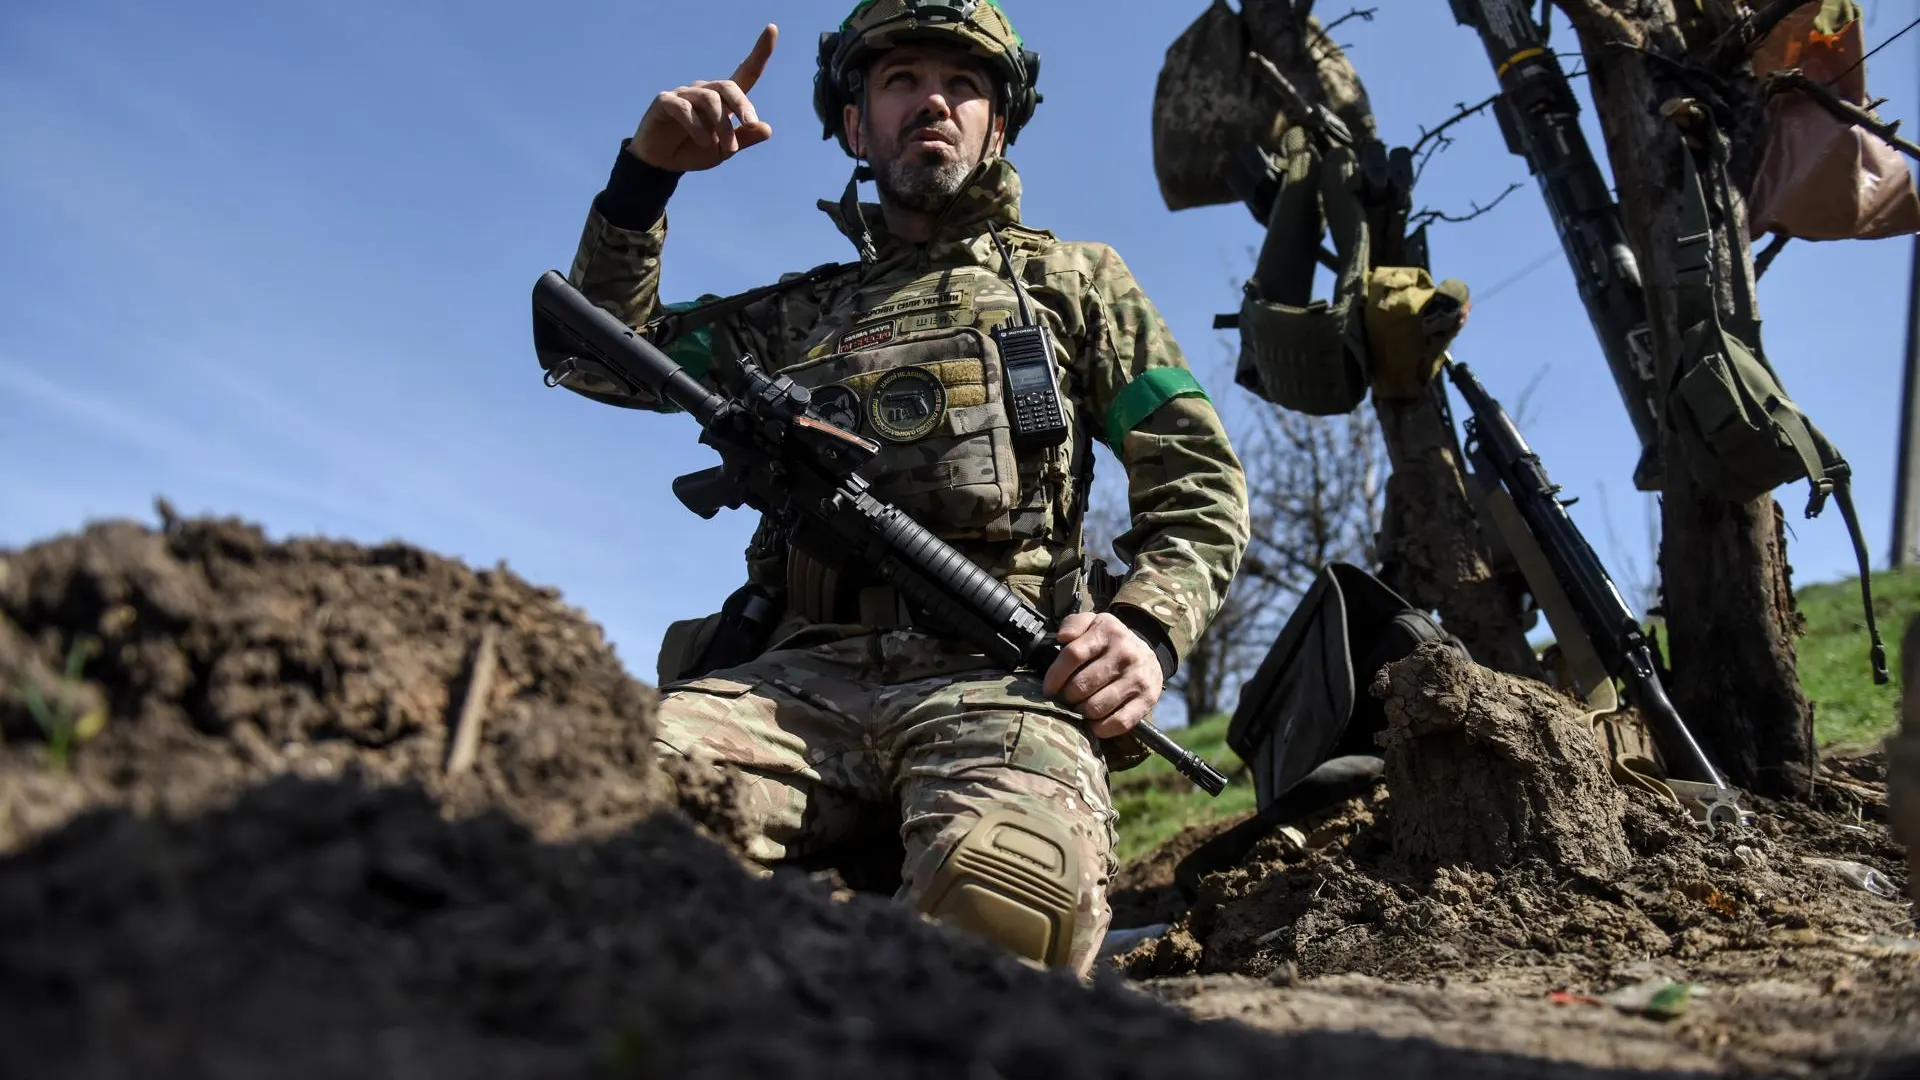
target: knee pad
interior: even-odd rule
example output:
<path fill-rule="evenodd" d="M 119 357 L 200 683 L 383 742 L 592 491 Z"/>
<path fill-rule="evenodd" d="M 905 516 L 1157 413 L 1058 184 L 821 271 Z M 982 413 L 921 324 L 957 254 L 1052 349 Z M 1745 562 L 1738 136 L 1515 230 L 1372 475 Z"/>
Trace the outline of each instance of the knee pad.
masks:
<path fill-rule="evenodd" d="M 925 914 L 943 923 L 996 940 L 1020 956 L 1051 966 L 1068 965 L 1076 919 L 1079 881 L 1078 848 L 1066 831 L 1051 819 L 1000 810 L 982 817 L 957 843 L 934 874 L 919 906 Z"/>

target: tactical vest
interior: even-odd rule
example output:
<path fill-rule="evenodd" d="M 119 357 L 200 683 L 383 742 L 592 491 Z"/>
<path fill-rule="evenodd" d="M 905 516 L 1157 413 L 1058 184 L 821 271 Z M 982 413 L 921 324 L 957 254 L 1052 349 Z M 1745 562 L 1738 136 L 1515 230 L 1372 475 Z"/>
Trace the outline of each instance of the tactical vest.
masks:
<path fill-rule="evenodd" d="M 865 284 L 852 282 L 852 267 L 823 267 L 780 284 L 787 288 L 826 280 L 845 299 L 820 313 L 793 360 L 778 371 L 812 392 L 816 416 L 879 444 L 880 453 L 860 471 L 876 497 L 901 509 L 930 531 L 984 565 L 996 563 L 995 550 L 1038 544 L 1048 551 L 1047 574 L 1007 574 L 1004 582 L 1056 619 L 1080 607 L 1086 598 L 1074 573 L 1082 566 L 1080 525 L 1093 461 L 1083 395 L 1066 361 L 1076 353 L 1056 315 L 1034 297 L 1034 284 L 1024 283 L 1033 317 L 1046 325 L 1054 343 L 1068 436 L 1051 449 L 1014 452 L 1004 370 L 991 330 L 1018 317 L 1019 298 L 996 252 L 989 265 L 934 266 L 911 278 L 896 273 Z M 787 609 L 807 622 L 881 626 L 914 626 L 914 615 L 867 567 L 824 564 L 775 536 L 756 538 L 780 548 Z M 1016 228 L 1001 228 L 1017 275 L 1039 251 L 1035 240 Z M 726 303 L 723 299 L 675 316 L 697 319 Z M 836 269 L 850 279 L 839 289 Z"/>

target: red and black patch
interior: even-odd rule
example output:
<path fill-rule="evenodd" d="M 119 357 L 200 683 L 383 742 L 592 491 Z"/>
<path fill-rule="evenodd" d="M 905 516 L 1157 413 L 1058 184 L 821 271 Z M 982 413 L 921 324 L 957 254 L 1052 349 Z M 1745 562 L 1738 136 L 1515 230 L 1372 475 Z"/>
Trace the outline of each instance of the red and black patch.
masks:
<path fill-rule="evenodd" d="M 849 352 L 884 344 L 892 339 L 895 334 L 894 324 L 890 321 L 851 329 L 840 340 L 840 351 Z"/>

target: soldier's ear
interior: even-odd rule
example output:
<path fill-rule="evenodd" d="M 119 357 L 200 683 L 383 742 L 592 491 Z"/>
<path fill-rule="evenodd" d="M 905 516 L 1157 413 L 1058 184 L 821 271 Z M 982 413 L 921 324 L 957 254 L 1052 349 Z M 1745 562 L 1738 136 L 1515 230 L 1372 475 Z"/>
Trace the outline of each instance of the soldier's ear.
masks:
<path fill-rule="evenodd" d="M 860 124 L 860 111 L 858 105 L 848 104 L 843 107 L 843 128 L 849 145 L 855 157 L 864 159 L 866 155 Z"/>
<path fill-rule="evenodd" d="M 987 154 L 991 157 L 1004 157 L 1006 118 L 996 111 L 992 118 L 991 129 L 987 143 Z"/>

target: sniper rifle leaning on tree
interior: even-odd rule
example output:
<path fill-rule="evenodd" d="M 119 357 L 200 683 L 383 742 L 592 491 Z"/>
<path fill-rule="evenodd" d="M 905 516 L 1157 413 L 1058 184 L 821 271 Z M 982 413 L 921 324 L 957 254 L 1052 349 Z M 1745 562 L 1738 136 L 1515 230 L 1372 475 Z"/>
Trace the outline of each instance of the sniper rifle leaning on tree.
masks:
<path fill-rule="evenodd" d="M 857 470 L 878 453 L 879 445 L 821 420 L 810 409 L 811 393 L 784 376 L 769 376 L 747 355 L 736 364 L 716 364 L 710 373 L 727 392 L 711 391 L 643 336 L 588 300 L 557 271 L 548 270 L 533 289 L 535 340 L 549 388 L 586 373 L 633 392 L 644 390 L 690 414 L 703 428 L 699 441 L 719 451 L 722 465 L 676 478 L 672 488 L 681 502 L 703 518 L 745 504 L 791 525 L 794 545 L 829 563 L 851 562 L 873 567 L 931 623 L 959 635 L 1005 668 L 1044 673 L 1061 651 L 1053 629 L 1033 606 L 896 508 L 874 497 Z M 1143 720 L 1129 734 L 1207 792 L 1217 796 L 1228 782 L 1226 776 Z"/>
<path fill-rule="evenodd" d="M 1519 519 L 1517 528 L 1498 505 L 1491 516 L 1520 562 L 1537 597 L 1564 648 L 1589 644 L 1601 670 L 1589 677 L 1623 680 L 1627 699 L 1641 714 L 1670 774 L 1665 783 L 1707 826 L 1738 823 L 1743 819 L 1735 791 L 1727 786 L 1677 712 L 1661 684 L 1647 635 L 1568 512 L 1539 458 L 1523 438 L 1513 420 L 1465 365 L 1448 359 L 1446 372 L 1469 406 L 1466 455 L 1480 478 L 1496 480 Z M 1545 567 L 1527 568 L 1536 555 Z M 1570 611 L 1578 626 L 1565 625 Z"/>

